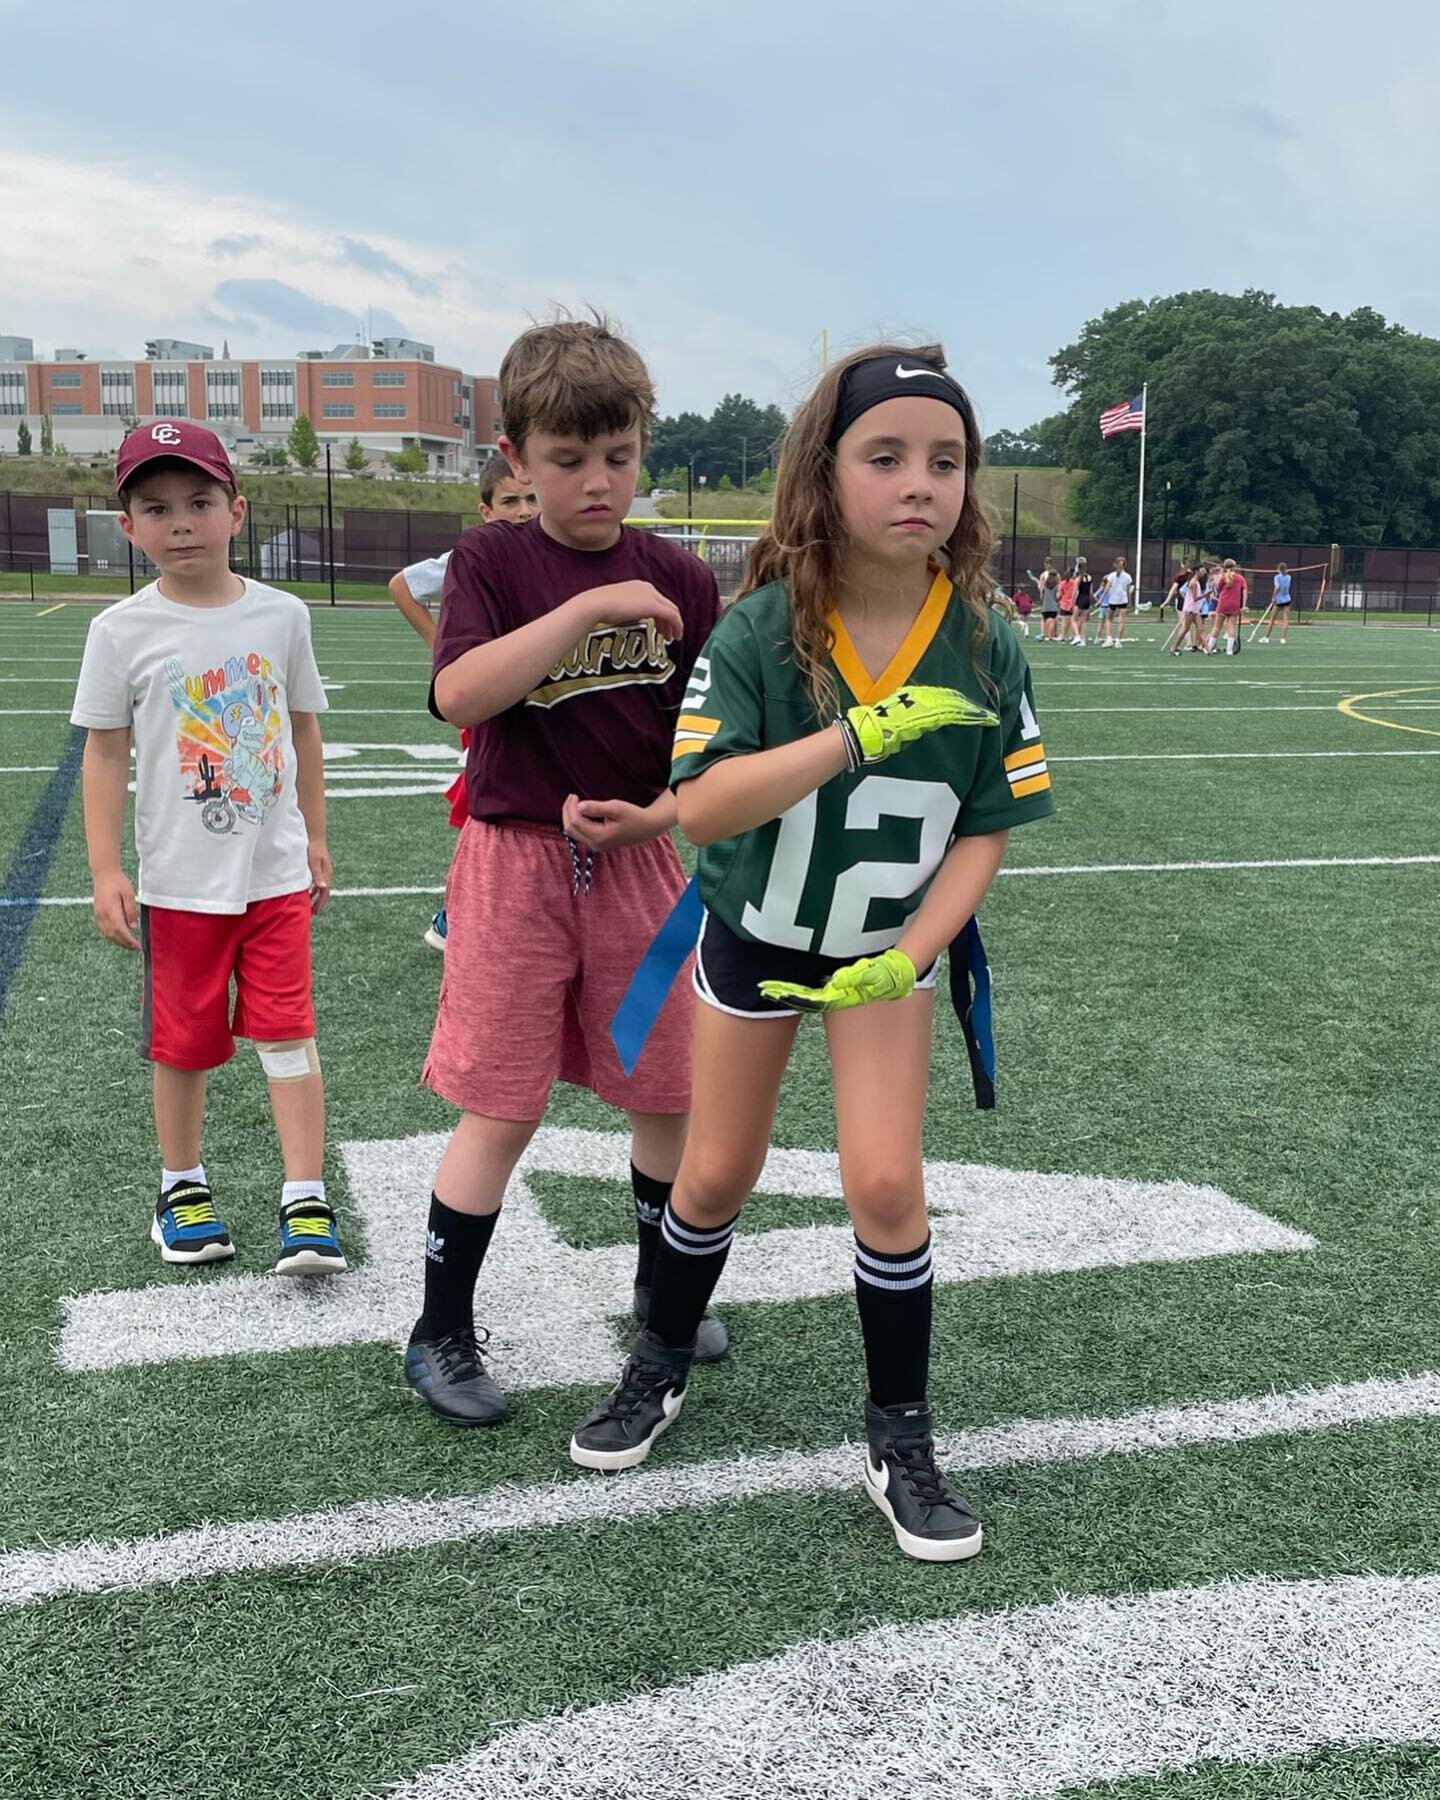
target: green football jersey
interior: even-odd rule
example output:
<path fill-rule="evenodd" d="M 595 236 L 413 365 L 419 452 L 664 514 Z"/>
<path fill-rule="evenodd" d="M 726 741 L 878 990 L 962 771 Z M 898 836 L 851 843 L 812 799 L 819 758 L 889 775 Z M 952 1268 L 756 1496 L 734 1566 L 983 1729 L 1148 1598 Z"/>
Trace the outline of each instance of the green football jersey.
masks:
<path fill-rule="evenodd" d="M 751 940 L 849 960 L 894 946 L 956 837 L 999 831 L 1054 812 L 1054 798 L 1032 702 L 1027 662 L 1009 625 L 994 615 L 981 653 L 992 687 L 988 692 L 973 663 L 973 617 L 938 575 L 920 615 L 887 669 L 871 680 L 837 617 L 832 662 L 844 707 L 881 699 L 908 683 L 954 688 L 1000 714 L 999 728 L 951 727 L 935 730 L 879 764 L 840 774 L 772 822 L 699 850 L 699 878 L 703 901 L 731 930 Z M 677 725 L 671 785 L 692 779 L 723 759 L 776 747 L 822 729 L 792 655 L 786 589 L 776 582 L 744 598 L 725 611 L 694 667 Z"/>

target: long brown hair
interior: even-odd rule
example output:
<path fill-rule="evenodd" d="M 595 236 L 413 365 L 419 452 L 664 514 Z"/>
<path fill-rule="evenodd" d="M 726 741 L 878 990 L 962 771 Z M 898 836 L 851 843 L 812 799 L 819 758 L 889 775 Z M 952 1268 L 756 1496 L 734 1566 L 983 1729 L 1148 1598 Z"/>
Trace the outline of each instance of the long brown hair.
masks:
<path fill-rule="evenodd" d="M 785 435 L 778 462 L 771 520 L 752 547 L 740 596 L 779 580 L 788 586 L 793 654 L 820 719 L 829 720 L 838 711 L 838 689 L 829 661 L 835 639 L 827 621 L 838 593 L 838 576 L 848 541 L 837 498 L 832 432 L 842 380 L 854 364 L 886 355 L 926 363 L 943 373 L 946 359 L 939 344 L 917 348 L 882 342 L 856 351 L 830 366 L 795 415 Z M 965 424 L 965 501 L 954 531 L 940 550 L 957 593 L 972 617 L 973 648 L 978 652 L 989 634 L 988 569 L 993 537 L 978 488 L 983 443 L 973 407 L 962 389 L 960 410 Z"/>

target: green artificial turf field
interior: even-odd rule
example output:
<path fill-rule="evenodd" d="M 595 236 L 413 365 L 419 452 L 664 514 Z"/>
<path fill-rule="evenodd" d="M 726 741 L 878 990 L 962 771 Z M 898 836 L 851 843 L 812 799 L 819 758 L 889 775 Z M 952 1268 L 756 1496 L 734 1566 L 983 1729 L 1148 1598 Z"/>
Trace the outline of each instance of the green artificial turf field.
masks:
<path fill-rule="evenodd" d="M 988 1527 L 977 1562 L 936 1568 L 906 1561 L 859 1487 L 860 1361 L 820 1028 L 804 1029 L 778 1117 L 774 1160 L 717 1298 L 735 1337 L 731 1360 L 698 1376 L 682 1422 L 635 1475 L 584 1477 L 565 1457 L 569 1429 L 619 1363 L 630 1229 L 617 1120 L 587 1095 L 560 1088 L 483 1280 L 478 1310 L 517 1405 L 504 1428 L 458 1434 L 411 1402 L 394 1348 L 414 1313 L 428 1184 L 449 1110 L 418 1084 L 442 963 L 422 942 L 453 845 L 440 792 L 454 774 L 453 735 L 426 715 L 424 648 L 390 611 L 315 608 L 338 896 L 315 930 L 319 1037 L 330 1101 L 330 1168 L 353 1270 L 320 1294 L 270 1277 L 279 1174 L 259 1070 L 247 1051 L 213 1078 L 205 1156 L 240 1252 L 219 1270 L 165 1270 L 145 1236 L 157 1170 L 138 1032 L 138 967 L 92 926 L 69 706 L 90 608 L 0 605 L 0 1024 L 3 1431 L 0 1435 L 0 1795 L 36 1800 L 306 1800 L 739 1796 L 1118 1796 L 1120 1800 L 1332 1800 L 1440 1794 L 1440 1257 L 1434 1080 L 1440 633 L 1330 623 L 1234 659 L 1162 656 L 1152 613 L 1121 651 L 1030 646 L 1059 815 L 1020 831 L 983 916 L 995 974 L 1000 1107 L 977 1114 L 954 1019 L 940 1022 L 927 1139 L 938 1225 L 934 1399 L 950 1465 Z M 548 1270 L 538 1321 L 518 1304 L 520 1248 Z"/>

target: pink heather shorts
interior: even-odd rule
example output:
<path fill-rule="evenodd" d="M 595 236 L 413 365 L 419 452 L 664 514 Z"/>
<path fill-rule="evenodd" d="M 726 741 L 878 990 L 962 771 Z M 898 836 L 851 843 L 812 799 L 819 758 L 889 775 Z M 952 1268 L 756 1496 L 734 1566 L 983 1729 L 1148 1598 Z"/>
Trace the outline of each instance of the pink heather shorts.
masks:
<path fill-rule="evenodd" d="M 686 884 L 669 836 L 594 855 L 588 892 L 583 878 L 585 850 L 579 845 L 580 882 L 569 843 L 558 829 L 516 821 L 489 823 L 471 818 L 462 829 L 446 885 L 447 942 L 438 1014 L 422 1078 L 439 1096 L 468 1112 L 514 1122 L 540 1120 L 556 1078 L 589 1089 L 609 1104 L 641 1113 L 677 1114 L 689 1111 L 693 1001 L 689 963 L 674 984 L 632 1076 L 627 1080 L 610 1036 L 610 1023 L 646 950 Z"/>

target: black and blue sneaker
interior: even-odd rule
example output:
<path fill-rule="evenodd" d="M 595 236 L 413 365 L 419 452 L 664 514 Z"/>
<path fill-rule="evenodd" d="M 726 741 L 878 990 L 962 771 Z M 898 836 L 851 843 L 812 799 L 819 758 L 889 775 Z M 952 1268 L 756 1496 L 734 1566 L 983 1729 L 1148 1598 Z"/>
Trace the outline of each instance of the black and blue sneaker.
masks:
<path fill-rule="evenodd" d="M 348 1266 L 339 1239 L 335 1212 L 319 1194 L 309 1194 L 282 1205 L 279 1212 L 280 1254 L 275 1266 L 275 1273 L 290 1275 L 328 1275 L 345 1271 Z"/>
<path fill-rule="evenodd" d="M 446 910 L 443 905 L 433 917 L 424 934 L 424 943 L 443 954 L 447 945 L 448 925 Z"/>
<path fill-rule="evenodd" d="M 204 1181 L 183 1180 L 160 1193 L 150 1227 L 150 1236 L 166 1262 L 177 1264 L 197 1264 L 232 1258 L 236 1251 L 227 1227 L 217 1211 L 210 1188 Z"/>
<path fill-rule="evenodd" d="M 416 1324 L 404 1354 L 404 1379 L 432 1411 L 456 1426 L 494 1425 L 507 1417 L 509 1409 L 506 1396 L 485 1367 L 481 1349 L 481 1335 L 472 1326 L 434 1337 L 424 1334 L 424 1319 Z"/>

